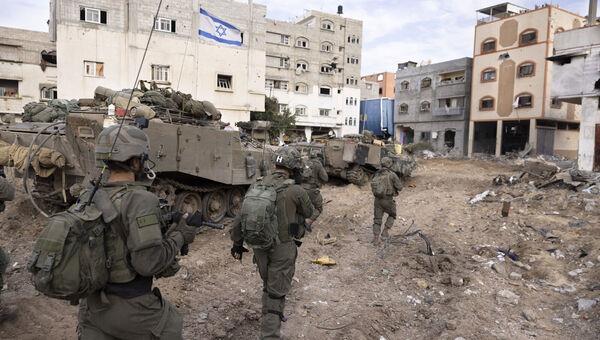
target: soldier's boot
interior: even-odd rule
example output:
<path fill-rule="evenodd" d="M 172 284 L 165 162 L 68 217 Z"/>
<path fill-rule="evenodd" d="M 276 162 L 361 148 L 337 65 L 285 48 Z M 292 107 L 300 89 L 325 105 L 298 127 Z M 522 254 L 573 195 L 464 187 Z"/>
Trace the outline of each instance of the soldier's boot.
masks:
<path fill-rule="evenodd" d="M 274 298 L 267 296 L 265 297 L 266 293 L 263 293 L 263 313 L 261 331 L 261 340 L 280 339 L 281 322 L 287 321 L 287 318 L 283 314 L 285 302 L 285 296 L 280 298 Z"/>
<path fill-rule="evenodd" d="M 381 227 L 379 224 L 374 224 L 373 227 L 373 236 L 372 243 L 375 245 L 379 244 L 380 241 Z"/>
<path fill-rule="evenodd" d="M 392 227 L 395 221 L 395 218 L 388 216 L 388 219 L 387 217 L 386 222 L 381 236 L 384 240 L 385 239 L 389 238 L 389 231 Z"/>
<path fill-rule="evenodd" d="M 5 321 L 9 321 L 14 319 L 17 317 L 16 308 L 17 307 L 9 306 L 0 306 L 0 323 L 4 322 Z"/>

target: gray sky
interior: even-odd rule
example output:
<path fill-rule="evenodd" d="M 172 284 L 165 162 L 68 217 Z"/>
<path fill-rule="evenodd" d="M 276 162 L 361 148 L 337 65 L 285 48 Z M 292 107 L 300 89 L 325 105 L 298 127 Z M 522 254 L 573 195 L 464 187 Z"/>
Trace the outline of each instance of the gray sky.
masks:
<path fill-rule="evenodd" d="M 255 0 L 256 3 L 266 4 L 269 18 L 284 20 L 290 20 L 303 15 L 304 10 L 311 9 L 335 13 L 339 4 L 343 5 L 345 16 L 363 21 L 362 75 L 384 71 L 395 71 L 398 62 L 410 60 L 418 62 L 427 61 L 438 62 L 472 55 L 474 25 L 476 21 L 475 10 L 504 1 L 478 0 L 342 0 L 334 1 L 312 0 Z M 3 9 L 0 13 L 0 25 L 43 31 L 47 31 L 48 7 L 48 0 L 2 0 Z M 584 16 L 587 12 L 588 0 L 572 0 L 548 1 Z M 513 3 L 530 8 L 545 1 L 525 0 L 514 0 Z"/>

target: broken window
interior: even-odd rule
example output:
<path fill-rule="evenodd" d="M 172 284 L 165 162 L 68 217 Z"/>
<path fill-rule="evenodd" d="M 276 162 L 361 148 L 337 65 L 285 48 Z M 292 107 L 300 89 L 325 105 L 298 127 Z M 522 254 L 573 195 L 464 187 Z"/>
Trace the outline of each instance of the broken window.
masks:
<path fill-rule="evenodd" d="M 5 79 L 0 79 L 0 97 L 18 97 L 19 93 L 19 83 L 17 80 Z"/>
<path fill-rule="evenodd" d="M 107 24 L 107 12 L 102 10 L 93 8 L 81 7 L 80 10 L 80 20 L 83 21 L 92 23 L 103 24 Z"/>
<path fill-rule="evenodd" d="M 528 29 L 521 33 L 519 43 L 520 41 L 520 45 L 525 45 L 532 44 L 537 42 L 537 30 L 532 29 Z"/>
<path fill-rule="evenodd" d="M 494 68 L 487 68 L 483 70 L 481 74 L 481 82 L 486 82 L 495 81 L 496 79 L 496 69 Z"/>
<path fill-rule="evenodd" d="M 53 100 L 58 98 L 57 95 L 57 88 L 55 87 L 51 87 L 53 88 L 42 88 L 41 91 L 40 96 L 41 100 Z"/>
<path fill-rule="evenodd" d="M 295 86 L 295 92 L 299 93 L 304 94 L 308 93 L 308 85 L 304 83 L 297 83 Z"/>
<path fill-rule="evenodd" d="M 481 46 L 481 53 L 487 53 L 494 52 L 496 49 L 496 39 L 492 38 L 487 38 L 489 39 L 484 40 Z"/>
<path fill-rule="evenodd" d="M 170 67 L 165 65 L 153 65 L 151 66 L 152 70 L 152 80 L 155 81 L 165 82 L 169 82 L 170 76 Z"/>
<path fill-rule="evenodd" d="M 420 111 L 422 112 L 426 112 L 430 111 L 430 109 L 431 105 L 429 101 L 422 101 L 420 105 Z"/>
<path fill-rule="evenodd" d="M 405 103 L 401 104 L 400 103 L 399 109 L 399 113 L 404 114 L 408 113 L 408 108 L 409 108 L 407 104 Z"/>
<path fill-rule="evenodd" d="M 559 109 L 562 108 L 562 102 L 558 100 L 558 98 L 557 97 L 553 97 L 552 99 L 551 97 L 551 105 L 550 103 L 551 108 Z"/>
<path fill-rule="evenodd" d="M 327 96 L 331 96 L 331 87 L 327 86 L 321 86 L 319 90 L 319 94 L 322 95 Z"/>
<path fill-rule="evenodd" d="M 480 104 L 479 106 L 480 110 L 484 111 L 487 110 L 493 110 L 494 108 L 494 98 L 490 97 L 485 97 L 480 100 Z"/>
<path fill-rule="evenodd" d="M 321 29 L 326 30 L 333 31 L 334 23 L 332 21 L 328 20 L 323 20 L 321 23 Z"/>
<path fill-rule="evenodd" d="M 296 41 L 296 47 L 304 48 L 308 48 L 308 43 L 309 43 L 308 39 L 303 37 L 298 37 Z"/>
<path fill-rule="evenodd" d="M 427 77 L 423 79 L 422 78 L 421 84 L 421 88 L 427 88 L 431 87 L 431 82 L 432 82 L 431 78 Z"/>
<path fill-rule="evenodd" d="M 401 82 L 401 84 L 400 88 L 403 92 L 404 91 L 409 89 L 409 83 L 410 85 L 409 81 L 405 81 Z"/>
<path fill-rule="evenodd" d="M 306 107 L 301 105 L 299 105 L 295 107 L 295 115 L 301 116 L 305 116 L 306 114 Z"/>
<path fill-rule="evenodd" d="M 86 76 L 97 77 L 103 77 L 104 75 L 104 62 L 84 61 L 84 73 Z"/>
<path fill-rule="evenodd" d="M 329 109 L 320 108 L 319 111 L 319 115 L 322 116 L 329 116 L 331 110 Z"/>
<path fill-rule="evenodd" d="M 320 72 L 326 74 L 331 74 L 333 73 L 333 69 L 331 65 L 327 64 L 322 64 L 320 68 Z"/>
<path fill-rule="evenodd" d="M 232 77 L 231 75 L 217 74 L 217 89 L 224 90 L 231 90 L 232 88 Z"/>
<path fill-rule="evenodd" d="M 174 20 L 169 19 L 165 18 L 157 18 L 155 21 L 154 28 L 155 30 L 165 32 L 170 32 L 175 33 L 176 31 L 176 21 Z"/>
<path fill-rule="evenodd" d="M 331 53 L 333 50 L 333 44 L 329 42 L 322 42 L 321 45 L 321 50 L 322 52 L 326 52 Z"/>
<path fill-rule="evenodd" d="M 528 108 L 532 107 L 532 95 L 530 94 L 521 94 L 517 96 L 516 103 L 517 104 L 516 107 L 519 108 Z"/>
<path fill-rule="evenodd" d="M 535 73 L 535 64 L 532 62 L 526 62 L 518 66 L 518 76 L 519 78 L 533 76 Z"/>

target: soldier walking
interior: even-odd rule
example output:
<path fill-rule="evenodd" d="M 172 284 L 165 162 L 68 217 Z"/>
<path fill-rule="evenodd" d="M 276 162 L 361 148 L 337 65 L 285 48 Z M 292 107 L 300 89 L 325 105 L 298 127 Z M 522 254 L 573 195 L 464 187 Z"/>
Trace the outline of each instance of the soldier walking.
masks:
<path fill-rule="evenodd" d="M 0 177 L 0 212 L 3 212 L 5 209 L 5 201 L 12 201 L 15 196 L 15 190 L 13 185 L 4 177 Z M 9 262 L 9 257 L 5 252 L 0 246 L 0 291 L 4 284 L 4 275 Z M 0 304 L 0 322 L 14 318 L 16 316 L 14 308 L 9 307 L 2 304 Z"/>
<path fill-rule="evenodd" d="M 309 158 L 304 166 L 301 186 L 306 190 L 313 205 L 316 210 L 316 216 L 313 216 L 313 220 L 321 214 L 323 210 L 323 199 L 320 190 L 323 184 L 327 182 L 329 178 L 321 160 L 321 152 L 317 150 L 311 150 Z"/>
<path fill-rule="evenodd" d="M 249 251 L 243 246 L 244 241 L 254 250 L 254 261 L 257 265 L 260 276 L 263 281 L 261 339 L 280 339 L 281 322 L 286 320 L 284 313 L 285 298 L 291 288 L 297 254 L 297 249 L 304 234 L 304 224 L 296 221 L 310 218 L 315 211 L 306 191 L 292 180 L 301 169 L 301 157 L 296 149 L 283 147 L 273 157 L 276 168 L 274 172 L 253 184 L 246 194 L 240 215 L 234 222 L 231 233 L 232 244 L 231 253 L 234 258 L 241 260 L 244 252 Z M 313 221 L 307 220 L 308 226 Z"/>
<path fill-rule="evenodd" d="M 402 188 L 401 182 L 396 173 L 391 170 L 394 161 L 388 157 L 381 158 L 381 169 L 376 172 L 371 182 L 371 186 L 374 197 L 373 239 L 372 243 L 377 245 L 380 241 L 380 237 L 385 238 L 389 237 L 389 230 L 394 224 L 396 216 L 396 204 L 394 200 Z M 382 233 L 381 228 L 384 213 L 388 214 L 384 228 Z"/>

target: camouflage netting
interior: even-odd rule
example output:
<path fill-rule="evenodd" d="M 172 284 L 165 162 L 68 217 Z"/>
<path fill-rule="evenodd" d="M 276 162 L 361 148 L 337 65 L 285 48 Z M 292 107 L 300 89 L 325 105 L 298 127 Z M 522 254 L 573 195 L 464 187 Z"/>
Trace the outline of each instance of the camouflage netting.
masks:
<path fill-rule="evenodd" d="M 31 102 L 25 105 L 23 109 L 24 111 L 22 118 L 22 122 L 43 122 L 47 123 L 64 120 L 69 111 L 80 109 L 77 100 L 70 100 L 56 99 L 48 102 L 49 103 L 37 102 Z"/>
<path fill-rule="evenodd" d="M 66 163 L 65 157 L 57 151 L 47 148 L 42 147 L 38 153 L 37 148 L 33 148 L 34 156 L 31 161 L 31 166 L 39 177 L 47 177 L 53 174 L 56 168 L 63 168 Z M 10 144 L 0 140 L 0 166 L 14 167 L 24 172 L 28 156 L 29 148 L 27 147 L 15 144 Z"/>

